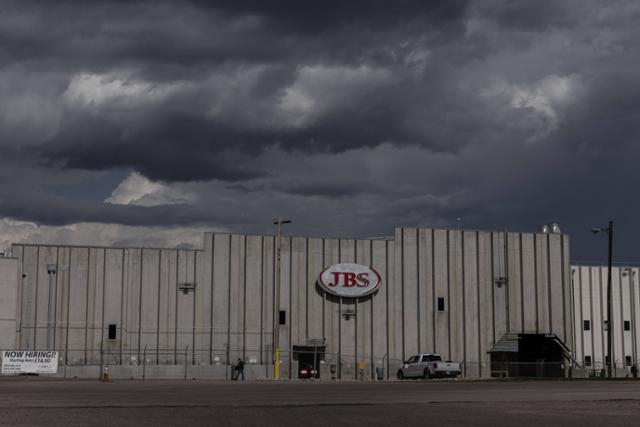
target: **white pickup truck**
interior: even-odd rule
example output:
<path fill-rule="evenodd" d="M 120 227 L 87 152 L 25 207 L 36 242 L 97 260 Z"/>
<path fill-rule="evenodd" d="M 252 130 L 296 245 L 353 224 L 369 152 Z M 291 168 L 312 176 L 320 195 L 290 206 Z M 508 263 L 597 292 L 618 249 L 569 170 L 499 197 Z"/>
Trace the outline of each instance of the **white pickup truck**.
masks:
<path fill-rule="evenodd" d="M 449 361 L 443 362 L 441 357 L 436 354 L 419 354 L 411 357 L 400 366 L 397 372 L 397 378 L 401 380 L 407 378 L 420 378 L 427 379 L 437 377 L 457 377 L 461 372 L 459 363 L 454 363 Z"/>

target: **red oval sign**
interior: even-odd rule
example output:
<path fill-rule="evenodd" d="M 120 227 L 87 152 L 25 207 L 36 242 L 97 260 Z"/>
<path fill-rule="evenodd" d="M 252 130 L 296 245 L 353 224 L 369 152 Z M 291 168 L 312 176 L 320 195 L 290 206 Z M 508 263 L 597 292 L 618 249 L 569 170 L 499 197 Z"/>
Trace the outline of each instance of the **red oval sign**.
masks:
<path fill-rule="evenodd" d="M 319 283 L 322 288 L 327 292 L 337 296 L 352 298 L 360 297 L 368 295 L 376 291 L 381 282 L 381 276 L 374 270 L 368 266 L 350 263 L 333 264 L 320 274 Z"/>

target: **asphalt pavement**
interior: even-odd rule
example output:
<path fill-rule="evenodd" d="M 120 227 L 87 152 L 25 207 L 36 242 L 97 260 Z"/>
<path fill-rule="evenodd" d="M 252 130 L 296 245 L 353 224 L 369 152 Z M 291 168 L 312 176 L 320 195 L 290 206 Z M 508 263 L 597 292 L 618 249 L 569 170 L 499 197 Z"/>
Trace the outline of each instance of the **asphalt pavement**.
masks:
<path fill-rule="evenodd" d="M 621 426 L 640 425 L 640 381 L 493 381 L 317 382 L 227 381 L 116 381 L 108 383 L 84 380 L 50 380 L 39 378 L 3 378 L 0 382 L 0 425 L 139 425 L 143 426 L 170 425 L 288 426 L 359 425 L 502 426 Z"/>

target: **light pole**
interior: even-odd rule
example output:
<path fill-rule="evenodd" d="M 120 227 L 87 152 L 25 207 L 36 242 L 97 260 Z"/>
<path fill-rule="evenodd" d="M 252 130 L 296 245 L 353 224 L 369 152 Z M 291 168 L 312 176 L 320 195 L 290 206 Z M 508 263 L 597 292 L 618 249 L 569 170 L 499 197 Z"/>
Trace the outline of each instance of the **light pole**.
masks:
<path fill-rule="evenodd" d="M 592 232 L 595 234 L 601 232 L 606 232 L 608 235 L 608 262 L 607 285 L 607 353 L 609 358 L 609 362 L 607 365 L 609 380 L 613 377 L 614 364 L 612 348 L 613 326 L 612 294 L 612 284 L 611 280 L 612 268 L 613 235 L 613 221 L 609 221 L 608 227 L 592 228 Z"/>
<path fill-rule="evenodd" d="M 47 350 L 54 350 L 55 342 L 55 320 L 56 302 L 55 277 L 57 270 L 57 264 L 47 264 L 47 272 L 49 280 L 48 314 L 47 323 Z"/>
<path fill-rule="evenodd" d="M 277 245 L 275 286 L 276 288 L 274 303 L 274 315 L 273 338 L 274 342 L 273 346 L 274 350 L 274 380 L 280 380 L 280 360 L 279 329 L 280 323 L 279 319 L 280 307 L 281 257 L 281 247 L 282 225 L 291 223 L 291 220 L 284 220 L 281 216 L 272 224 L 277 225 Z"/>
<path fill-rule="evenodd" d="M 631 302 L 630 306 L 631 310 L 631 331 L 633 356 L 633 364 L 637 364 L 636 343 L 636 332 L 635 299 L 635 293 L 633 277 L 635 275 L 636 271 L 629 267 L 623 269 L 622 275 L 625 277 L 629 276 L 630 298 Z"/>

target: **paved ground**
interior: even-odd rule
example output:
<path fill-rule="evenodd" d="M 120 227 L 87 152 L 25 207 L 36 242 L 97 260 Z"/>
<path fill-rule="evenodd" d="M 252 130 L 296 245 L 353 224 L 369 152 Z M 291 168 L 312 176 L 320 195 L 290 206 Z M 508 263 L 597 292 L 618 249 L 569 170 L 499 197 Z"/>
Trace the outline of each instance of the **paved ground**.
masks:
<path fill-rule="evenodd" d="M 119 381 L 105 384 L 94 381 L 64 380 L 47 380 L 31 378 L 15 378 L 0 380 L 0 425 L 203 425 L 255 426 L 274 425 L 393 425 L 500 426 L 627 426 L 640 424 L 640 382 L 550 381 L 488 382 L 422 381 L 368 383 L 348 382 L 337 383 L 287 382 L 155 381 Z"/>

